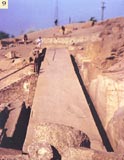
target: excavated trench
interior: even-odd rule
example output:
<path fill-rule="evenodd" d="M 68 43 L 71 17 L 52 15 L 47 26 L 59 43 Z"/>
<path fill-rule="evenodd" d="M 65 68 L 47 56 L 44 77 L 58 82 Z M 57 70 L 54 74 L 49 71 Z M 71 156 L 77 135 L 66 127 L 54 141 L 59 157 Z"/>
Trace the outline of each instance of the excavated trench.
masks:
<path fill-rule="evenodd" d="M 0 104 L 0 147 L 3 148 L 7 148 L 19 150 L 23 150 L 22 149 L 25 139 L 28 125 L 31 111 L 31 108 L 33 101 L 38 76 L 32 73 L 31 75 L 28 75 L 19 80 L 15 82 L 14 82 L 8 86 L 7 86 L 0 90 L 0 102 L 3 102 L 1 103 Z M 19 69 L 18 69 L 10 74 L 7 75 L 0 79 L 1 83 L 7 78 L 12 78 L 11 76 L 19 72 L 29 66 L 31 64 L 29 64 L 25 66 Z M 42 53 L 40 55 L 40 60 L 39 67 L 40 67 L 42 62 L 44 59 L 46 51 L 46 49 L 45 47 L 42 51 Z"/>
<path fill-rule="evenodd" d="M 0 101 L 2 102 L 0 106 L 0 148 L 3 150 L 2 148 L 7 148 L 11 149 L 22 150 L 22 149 L 26 134 L 29 121 L 30 114 L 35 90 L 36 86 L 37 78 L 34 74 L 30 76 L 27 76 L 17 82 L 15 82 L 9 86 L 5 87 L 4 89 L 0 90 Z"/>
<path fill-rule="evenodd" d="M 24 102 L 23 101 L 21 108 L 20 113 L 19 113 L 17 122 L 16 122 L 14 131 L 10 136 L 9 131 L 13 125 L 11 121 L 11 125 L 9 122 L 11 118 L 8 117 L 11 117 L 11 110 L 6 109 L 6 108 L 2 111 L 1 115 L 3 119 L 3 126 L 2 137 L 1 143 L 1 147 L 6 148 L 16 149 L 21 150 L 23 145 L 26 134 L 28 124 L 30 115 L 31 108 L 26 106 Z M 9 128 L 4 127 L 4 120 L 5 122 L 8 127 Z M 17 114 L 17 113 L 18 112 L 14 113 Z"/>
<path fill-rule="evenodd" d="M 5 106 L 5 107 L 0 113 L 0 127 L 1 131 L 0 138 L 0 147 L 5 148 L 9 148 L 13 149 L 22 150 L 23 145 L 26 135 L 31 109 L 34 94 L 37 80 L 37 77 L 33 76 L 29 77 L 24 78 L 26 79 L 21 80 L 17 83 L 14 84 L 8 88 L 5 89 L 0 91 L 0 95 L 4 94 L 4 96 L 3 100 L 1 97 L 0 101 L 5 103 L 12 102 L 13 100 L 12 106 Z M 86 99 L 90 109 L 96 125 L 101 136 L 103 143 L 106 148 L 107 151 L 112 152 L 113 152 L 113 149 L 110 143 L 106 133 L 98 115 L 85 87 L 79 72 L 79 70 L 75 61 L 74 57 L 71 55 L 72 64 L 73 64 L 75 71 L 83 91 L 86 97 Z M 19 103 L 15 103 L 16 104 L 14 106 L 14 102 L 16 102 L 16 99 L 19 99 Z M 28 86 L 28 90 L 27 92 L 25 86 Z M 13 116 L 15 120 L 13 124 Z M 23 90 L 19 89 L 23 87 Z M 15 92 L 18 91 L 17 93 Z M 17 95 L 14 94 L 16 93 Z"/>
<path fill-rule="evenodd" d="M 97 113 L 95 109 L 95 107 L 88 93 L 84 84 L 78 68 L 77 64 L 73 55 L 71 55 L 72 64 L 73 64 L 75 72 L 78 78 L 80 84 L 85 96 L 91 112 L 96 125 L 100 135 L 102 139 L 102 141 L 105 147 L 108 152 L 112 152 L 114 151 L 110 142 L 107 135 L 105 130 L 100 119 L 98 114 Z"/>

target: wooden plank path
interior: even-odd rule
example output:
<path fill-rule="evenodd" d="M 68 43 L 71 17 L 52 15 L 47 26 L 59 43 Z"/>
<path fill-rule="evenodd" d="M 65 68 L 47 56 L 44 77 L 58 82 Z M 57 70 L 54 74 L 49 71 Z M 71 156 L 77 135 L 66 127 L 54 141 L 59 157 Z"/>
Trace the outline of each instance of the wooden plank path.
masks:
<path fill-rule="evenodd" d="M 91 146 L 93 149 L 96 144 L 99 145 L 96 147 L 100 148 L 99 143 L 100 142 L 102 141 L 100 136 L 99 135 L 98 131 L 93 119 L 89 108 L 87 103 L 83 92 L 77 77 L 75 73 L 74 68 L 72 64 L 70 56 L 66 49 L 47 49 L 45 59 L 41 67 L 41 71 L 39 75 L 37 85 L 33 102 L 31 114 L 29 124 L 25 141 L 23 148 L 24 152 L 25 151 L 27 150 L 27 146 L 32 142 L 33 136 L 33 130 L 34 126 L 36 126 L 44 122 L 47 122 L 61 124 L 68 126 L 70 126 L 82 131 L 87 134 L 91 141 Z"/>

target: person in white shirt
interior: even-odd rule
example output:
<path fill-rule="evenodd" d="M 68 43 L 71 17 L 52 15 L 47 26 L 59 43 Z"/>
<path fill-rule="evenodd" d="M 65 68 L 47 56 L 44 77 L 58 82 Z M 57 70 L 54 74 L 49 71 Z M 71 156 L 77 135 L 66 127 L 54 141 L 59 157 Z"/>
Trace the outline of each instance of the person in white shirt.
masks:
<path fill-rule="evenodd" d="M 40 36 L 37 40 L 36 38 L 36 43 L 38 48 L 41 48 L 42 40 L 42 38 Z"/>

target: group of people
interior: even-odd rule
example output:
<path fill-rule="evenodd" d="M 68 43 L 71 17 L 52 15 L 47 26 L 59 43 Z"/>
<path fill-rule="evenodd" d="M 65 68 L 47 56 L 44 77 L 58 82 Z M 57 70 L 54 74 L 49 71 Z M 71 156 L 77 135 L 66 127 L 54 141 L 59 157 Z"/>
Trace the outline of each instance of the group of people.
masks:
<path fill-rule="evenodd" d="M 34 52 L 34 73 L 35 71 L 38 75 L 39 74 L 41 63 L 43 54 L 42 56 L 42 53 L 40 53 L 42 43 L 42 39 L 39 35 L 38 39 L 35 40 L 36 48 L 36 50 Z"/>
<path fill-rule="evenodd" d="M 40 35 L 35 41 L 34 43 L 36 46 L 34 50 L 33 49 L 33 54 L 34 58 L 30 57 L 29 58 L 29 62 L 34 61 L 34 72 L 37 74 L 39 74 L 40 70 L 41 63 L 43 60 L 45 55 L 46 49 L 46 48 L 43 49 L 41 53 L 40 52 L 42 43 L 42 39 Z M 23 40 L 25 45 L 26 43 L 27 45 L 28 38 L 27 34 L 24 34 Z M 61 26 L 62 32 L 64 36 L 65 33 L 65 26 Z M 55 24 L 56 25 L 57 25 L 58 21 L 56 19 Z"/>
<path fill-rule="evenodd" d="M 63 24 L 61 27 L 63 35 L 65 34 L 65 26 Z M 55 19 L 54 23 L 56 27 L 57 25 L 58 27 L 58 19 Z"/>
<path fill-rule="evenodd" d="M 34 62 L 34 72 L 37 74 L 39 74 L 41 63 L 43 59 L 44 54 L 43 56 L 42 51 L 40 54 L 42 42 L 42 39 L 40 35 L 34 42 L 35 46 L 36 45 L 34 49 L 33 50 L 33 59 L 31 55 L 31 57 L 29 57 L 29 62 L 35 61 Z M 23 38 L 24 44 L 27 44 L 28 38 L 27 34 L 24 34 Z"/>

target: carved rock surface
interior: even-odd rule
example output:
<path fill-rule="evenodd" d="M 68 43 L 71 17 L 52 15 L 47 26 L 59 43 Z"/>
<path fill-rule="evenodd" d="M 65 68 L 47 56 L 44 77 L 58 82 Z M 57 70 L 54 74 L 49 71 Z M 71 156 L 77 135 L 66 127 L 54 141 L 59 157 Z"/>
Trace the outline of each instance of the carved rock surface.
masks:
<path fill-rule="evenodd" d="M 65 151 L 62 157 L 62 160 L 93 160 L 92 157 L 94 153 L 94 151 L 88 149 L 80 148 L 69 148 L 69 149 Z"/>
<path fill-rule="evenodd" d="M 69 147 L 79 147 L 81 144 L 85 139 L 85 137 L 89 137 L 86 134 L 81 131 L 77 130 L 74 129 L 74 128 L 62 125 L 46 123 L 45 123 L 41 125 L 40 125 L 35 128 L 34 137 L 35 135 L 35 141 L 40 142 L 38 143 L 42 143 L 42 141 L 44 141 L 48 142 L 48 143 L 56 148 L 60 154 L 64 151 L 62 150 L 64 150 Z"/>
<path fill-rule="evenodd" d="M 123 153 L 124 153 L 124 133 L 123 135 L 124 131 L 124 107 L 119 108 L 115 113 L 114 116 L 109 123 L 108 126 L 107 130 L 109 134 L 109 136 L 114 147 L 116 152 Z"/>
<path fill-rule="evenodd" d="M 62 160 L 124 160 L 124 155 L 122 154 L 118 154 L 107 152 L 102 152 L 94 150 L 84 148 L 80 148 L 78 147 L 76 148 L 68 148 L 68 150 L 67 150 L 63 153 Z"/>

